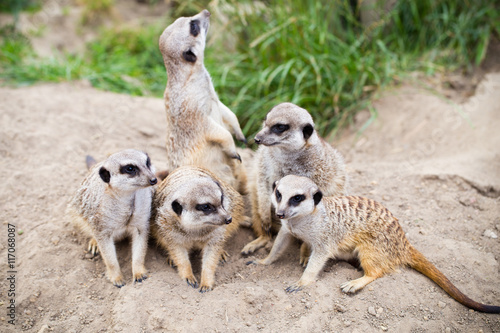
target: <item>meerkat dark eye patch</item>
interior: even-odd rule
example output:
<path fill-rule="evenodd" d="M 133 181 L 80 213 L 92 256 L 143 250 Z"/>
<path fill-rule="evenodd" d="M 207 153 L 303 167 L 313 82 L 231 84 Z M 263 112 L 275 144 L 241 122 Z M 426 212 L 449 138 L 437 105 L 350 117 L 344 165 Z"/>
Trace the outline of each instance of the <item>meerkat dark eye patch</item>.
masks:
<path fill-rule="evenodd" d="M 183 206 L 176 200 L 172 202 L 172 208 L 175 213 L 179 216 L 182 214 Z"/>
<path fill-rule="evenodd" d="M 99 174 L 101 178 L 105 183 L 109 183 L 110 181 L 111 176 L 109 171 L 103 167 L 101 167 L 99 171 Z"/>
<path fill-rule="evenodd" d="M 194 36 L 195 38 L 200 32 L 200 21 L 198 20 L 194 20 L 190 21 L 190 34 Z"/>
<path fill-rule="evenodd" d="M 196 55 L 189 49 L 189 50 L 183 52 L 183 58 L 187 61 L 193 63 L 195 63 L 197 59 Z"/>
<path fill-rule="evenodd" d="M 195 207 L 196 210 L 201 211 L 206 214 L 210 214 L 215 212 L 216 210 L 214 206 L 211 204 L 207 203 L 205 204 L 197 204 Z"/>
<path fill-rule="evenodd" d="M 304 125 L 303 131 L 304 139 L 307 140 L 312 134 L 314 130 L 313 126 L 309 124 L 308 123 L 305 127 Z"/>
<path fill-rule="evenodd" d="M 277 190 L 276 189 L 275 193 L 277 201 L 277 202 L 281 202 L 282 198 L 282 197 L 281 193 Z"/>
<path fill-rule="evenodd" d="M 151 166 L 151 161 L 149 156 L 147 155 L 146 165 L 149 170 Z"/>
<path fill-rule="evenodd" d="M 323 196 L 322 192 L 320 191 L 316 192 L 313 196 L 313 199 L 316 206 L 319 202 L 320 202 Z"/>
<path fill-rule="evenodd" d="M 292 206 L 296 206 L 300 204 L 305 198 L 305 196 L 303 195 L 297 195 L 290 198 L 289 203 Z"/>
<path fill-rule="evenodd" d="M 138 172 L 138 170 L 137 166 L 130 164 L 123 166 L 120 167 L 120 173 L 123 174 L 128 174 L 132 176 L 135 176 Z"/>
<path fill-rule="evenodd" d="M 286 131 L 290 128 L 290 126 L 286 124 L 276 124 L 272 126 L 271 129 L 272 132 L 279 135 Z"/>

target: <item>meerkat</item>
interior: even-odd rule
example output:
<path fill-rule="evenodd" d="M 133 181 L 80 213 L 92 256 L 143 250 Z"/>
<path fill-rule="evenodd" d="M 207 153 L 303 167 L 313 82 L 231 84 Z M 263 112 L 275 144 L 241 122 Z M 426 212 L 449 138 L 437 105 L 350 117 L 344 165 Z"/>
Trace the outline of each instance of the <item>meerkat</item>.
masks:
<path fill-rule="evenodd" d="M 238 228 L 240 222 L 243 217 L 243 202 L 240 194 L 209 171 L 195 166 L 185 166 L 174 170 L 160 185 L 153 199 L 152 226 L 152 233 L 158 244 L 168 252 L 169 262 L 175 265 L 181 278 L 194 288 L 200 287 L 199 291 L 203 293 L 212 290 L 215 282 L 215 271 L 219 260 L 226 261 L 227 254 L 223 248 L 226 241 Z M 194 275 L 189 258 L 189 251 L 200 248 L 202 252 L 202 268 L 200 285 Z"/>
<path fill-rule="evenodd" d="M 246 245 L 241 252 L 245 255 L 251 253 L 264 246 L 271 241 L 271 229 L 278 229 L 279 223 L 273 216 L 270 198 L 272 191 L 272 184 L 286 175 L 293 174 L 312 178 L 318 185 L 324 193 L 331 196 L 344 195 L 346 190 L 347 175 L 343 158 L 339 152 L 318 135 L 315 129 L 313 120 L 308 111 L 291 103 L 281 103 L 270 110 L 265 119 L 262 130 L 255 136 L 255 142 L 260 145 L 256 153 L 253 180 L 250 184 L 250 191 L 252 206 L 253 229 L 258 238 Z M 306 266 L 309 255 L 309 250 L 305 244 L 301 249 L 300 263 Z"/>
<path fill-rule="evenodd" d="M 148 155 L 144 152 L 132 149 L 127 149 L 111 155 L 101 163 L 97 163 L 91 158 L 87 157 L 87 163 L 91 168 L 69 205 L 67 211 L 73 221 L 90 240 L 88 250 L 94 255 L 100 252 L 106 266 L 108 279 L 117 287 L 122 287 L 125 283 L 118 261 L 114 242 L 130 236 L 132 245 L 132 260 L 133 282 L 141 282 L 148 277 L 144 264 L 149 234 L 149 223 L 154 186 L 157 182 L 155 175 L 155 170 Z"/>
<path fill-rule="evenodd" d="M 317 185 L 309 178 L 289 175 L 275 183 L 272 199 L 277 217 L 283 222 L 270 254 L 265 258 L 254 263 L 268 265 L 275 261 L 284 251 L 294 236 L 309 244 L 312 250 L 311 258 L 301 278 L 295 283 L 286 289 L 287 293 L 297 291 L 313 282 L 329 258 L 339 258 L 343 259 L 356 258 L 364 272 L 364 277 L 343 283 L 340 289 L 345 293 L 355 293 L 374 280 L 392 272 L 401 266 L 408 266 L 420 272 L 432 280 L 457 301 L 469 308 L 482 312 L 500 313 L 500 307 L 487 305 L 473 301 L 456 288 L 438 269 L 410 244 L 397 220 L 390 211 L 379 203 L 367 198 L 352 196 L 324 197 Z"/>
<path fill-rule="evenodd" d="M 210 11 L 204 10 L 197 15 L 190 17 L 180 17 L 164 30 L 159 40 L 159 47 L 162 54 L 168 77 L 167 85 L 164 96 L 167 119 L 167 132 L 166 147 L 169 158 L 167 168 L 170 172 L 178 167 L 186 165 L 195 165 L 207 168 L 228 184 L 238 189 L 242 181 L 244 183 L 245 175 L 239 176 L 246 170 L 234 160 L 242 160 L 236 149 L 231 133 L 239 140 L 246 143 L 246 139 L 241 129 L 236 115 L 220 101 L 215 91 L 209 74 L 204 65 L 204 51 L 210 20 Z"/>

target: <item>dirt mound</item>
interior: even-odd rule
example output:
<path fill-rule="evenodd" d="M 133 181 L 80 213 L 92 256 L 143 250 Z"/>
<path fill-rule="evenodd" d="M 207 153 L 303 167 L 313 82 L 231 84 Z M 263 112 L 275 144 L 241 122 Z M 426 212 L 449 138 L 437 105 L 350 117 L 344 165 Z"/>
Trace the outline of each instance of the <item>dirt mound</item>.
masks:
<path fill-rule="evenodd" d="M 6 239 L 10 222 L 23 234 L 16 234 L 15 282 L 16 326 L 9 325 L 7 311 L 0 315 L 0 331 L 61 332 L 141 332 L 236 331 L 240 332 L 273 331 L 422 332 L 496 332 L 500 331 L 500 316 L 472 312 L 453 300 L 428 279 L 409 269 L 377 280 L 355 295 L 344 295 L 339 287 L 342 282 L 361 276 L 361 272 L 344 262 L 329 262 L 315 284 L 296 294 L 286 294 L 283 289 L 300 277 L 298 245 L 290 249 L 285 257 L 270 267 L 247 266 L 239 251 L 253 237 L 250 230 L 242 229 L 228 244 L 229 262 L 217 269 L 215 290 L 204 295 L 188 286 L 167 263 L 164 255 L 151 244 L 145 261 L 151 277 L 142 284 L 132 284 L 129 243 L 124 241 L 117 246 L 127 285 L 119 290 L 104 278 L 105 267 L 100 257 L 89 259 L 85 252 L 85 242 L 77 235 L 64 214 L 65 206 L 86 173 L 84 156 L 90 153 L 98 159 L 127 147 L 147 150 L 158 170 L 166 163 L 163 101 L 155 98 L 138 98 L 95 90 L 84 83 L 39 85 L 26 88 L 0 88 L 1 112 L 0 151 L 3 174 L 0 190 L 1 214 Z M 500 305 L 499 273 L 500 197 L 500 74 L 488 74 L 475 95 L 464 103 L 456 105 L 428 91 L 407 86 L 387 92 L 375 103 L 379 118 L 362 134 L 346 133 L 337 146 L 347 159 L 352 193 L 370 197 L 383 203 L 398 217 L 412 244 L 422 252 L 464 292 L 472 298 L 485 303 Z M 0 242 L 0 256 L 7 259 L 8 243 Z M 195 276 L 200 274 L 199 257 L 194 254 Z M 11 283 L 4 278 L 0 282 L 1 290 L 8 290 Z M 6 308 L 11 299 L 5 293 L 0 300 Z M 262 248 L 254 257 L 264 257 L 268 250 Z"/>

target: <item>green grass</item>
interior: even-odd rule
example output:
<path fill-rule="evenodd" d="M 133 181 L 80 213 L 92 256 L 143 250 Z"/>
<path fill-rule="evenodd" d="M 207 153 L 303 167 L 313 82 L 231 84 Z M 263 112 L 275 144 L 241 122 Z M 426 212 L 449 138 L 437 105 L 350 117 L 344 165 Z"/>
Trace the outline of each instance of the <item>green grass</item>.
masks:
<path fill-rule="evenodd" d="M 311 111 L 320 134 L 326 135 L 349 121 L 356 111 L 370 106 L 370 99 L 376 91 L 410 72 L 419 71 L 432 74 L 438 71 L 469 70 L 481 63 L 493 34 L 500 35 L 500 8 L 493 0 L 465 1 L 437 0 L 400 0 L 392 10 L 370 26 L 365 27 L 358 20 L 359 12 L 349 6 L 346 0 L 329 1 L 325 0 L 254 2 L 250 1 L 220 0 L 217 8 L 210 8 L 214 27 L 219 20 L 227 22 L 221 31 L 211 31 L 205 61 L 221 100 L 237 114 L 246 136 L 251 136 L 259 130 L 266 113 L 276 104 L 289 100 Z M 64 55 L 61 60 L 36 57 L 27 39 L 11 29 L 3 29 L 0 33 L 3 37 L 0 46 L 0 78 L 9 84 L 31 84 L 38 81 L 54 81 L 88 79 L 97 88 L 136 95 L 162 96 L 167 79 L 161 55 L 158 49 L 158 37 L 172 19 L 138 29 L 105 29 L 96 41 L 89 44 L 84 55 Z M 176 15 L 190 15 L 206 7 L 206 1 L 183 1 L 178 4 Z"/>

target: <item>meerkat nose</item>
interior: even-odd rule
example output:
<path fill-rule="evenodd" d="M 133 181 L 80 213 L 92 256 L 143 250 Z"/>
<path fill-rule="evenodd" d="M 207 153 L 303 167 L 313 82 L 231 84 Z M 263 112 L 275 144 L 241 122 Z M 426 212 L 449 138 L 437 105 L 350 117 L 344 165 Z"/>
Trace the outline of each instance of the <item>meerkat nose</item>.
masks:
<path fill-rule="evenodd" d="M 152 185 L 155 185 L 157 182 L 157 178 L 152 178 L 154 179 L 150 179 L 149 183 Z"/>
<path fill-rule="evenodd" d="M 230 224 L 232 221 L 232 217 L 231 216 L 227 218 L 226 217 L 225 222 L 226 224 Z"/>
<path fill-rule="evenodd" d="M 279 219 L 284 219 L 285 218 L 285 214 L 283 212 L 282 214 L 278 213 L 276 214 Z"/>
<path fill-rule="evenodd" d="M 206 17 L 210 17 L 211 15 L 211 13 L 207 10 L 205 9 L 202 11 L 203 13 Z"/>
<path fill-rule="evenodd" d="M 255 137 L 254 139 L 255 143 L 259 145 L 261 142 L 261 140 L 259 138 Z"/>

